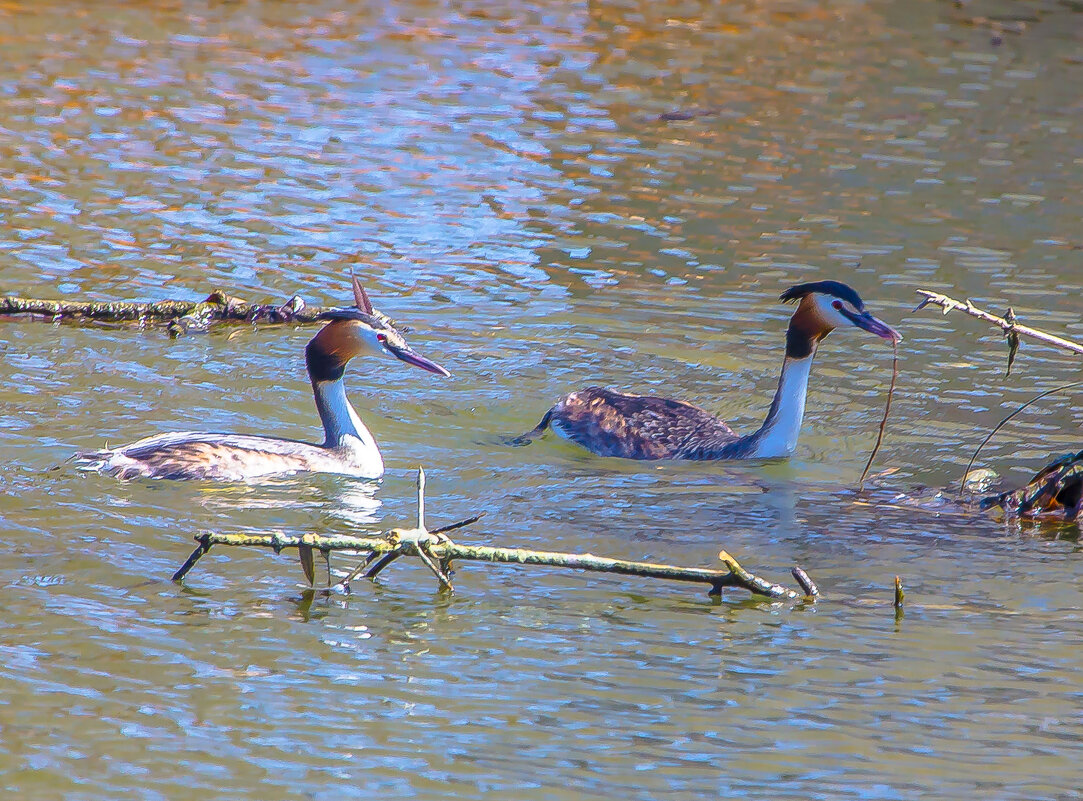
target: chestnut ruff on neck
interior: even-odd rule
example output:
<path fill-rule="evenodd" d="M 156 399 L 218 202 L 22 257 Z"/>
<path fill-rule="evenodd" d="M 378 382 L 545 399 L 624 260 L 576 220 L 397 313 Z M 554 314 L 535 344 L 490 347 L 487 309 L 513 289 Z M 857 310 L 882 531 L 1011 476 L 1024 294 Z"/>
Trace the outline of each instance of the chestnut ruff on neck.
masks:
<path fill-rule="evenodd" d="M 343 378 L 348 361 L 365 352 L 381 352 L 428 371 L 448 375 L 447 371 L 413 351 L 387 317 L 376 311 L 354 278 L 354 295 L 358 308 L 328 310 L 319 316 L 328 323 L 305 345 L 305 361 L 326 439 L 319 445 L 295 440 L 252 435 L 177 432 L 148 437 L 121 448 L 78 454 L 76 458 L 82 470 L 108 472 L 125 479 L 138 477 L 240 481 L 301 472 L 337 473 L 363 478 L 377 478 L 383 474 L 383 461 L 378 446 L 346 396 Z"/>
<path fill-rule="evenodd" d="M 343 377 L 346 364 L 361 350 L 355 343 L 356 337 L 352 336 L 347 327 L 359 325 L 348 318 L 334 318 L 310 340 L 305 349 L 306 368 L 313 383 L 325 381 L 337 381 Z"/>

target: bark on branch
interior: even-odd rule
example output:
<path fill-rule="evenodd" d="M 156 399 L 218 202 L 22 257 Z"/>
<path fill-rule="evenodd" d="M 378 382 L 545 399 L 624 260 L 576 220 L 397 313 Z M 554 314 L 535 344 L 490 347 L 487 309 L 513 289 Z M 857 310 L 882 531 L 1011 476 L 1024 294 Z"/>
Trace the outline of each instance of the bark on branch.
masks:
<path fill-rule="evenodd" d="M 428 558 L 438 563 L 454 560 L 545 566 L 705 584 L 710 585 L 712 594 L 720 594 L 725 587 L 741 587 L 755 594 L 793 600 L 799 593 L 748 572 L 724 550 L 718 555 L 727 569 L 693 568 L 615 559 L 587 554 L 580 554 L 501 547 L 463 545 L 449 541 L 428 541 L 429 533 L 418 529 L 398 529 L 370 536 L 304 534 L 300 535 L 206 533 L 195 537 L 199 544 L 189 561 L 173 576 L 174 580 L 181 580 L 205 552 L 215 545 L 268 547 L 278 552 L 285 548 L 310 548 L 327 554 L 338 549 L 379 555 L 394 554 L 401 556 Z"/>
<path fill-rule="evenodd" d="M 1014 313 L 1010 308 L 1006 317 L 1000 317 L 974 306 L 969 300 L 962 302 L 945 295 L 918 288 L 917 293 L 925 298 L 915 310 L 919 310 L 929 305 L 941 306 L 945 314 L 953 310 L 958 310 L 998 327 L 1009 337 L 1013 335 L 1029 337 L 1048 345 L 1081 355 L 1083 355 L 1083 345 L 1074 342 L 1016 322 Z"/>
<path fill-rule="evenodd" d="M 51 320 L 68 319 L 112 323 L 137 323 L 166 325 L 173 334 L 206 329 L 212 324 L 220 322 L 273 324 L 280 323 L 313 323 L 326 308 L 308 305 L 297 295 L 284 304 L 252 304 L 216 291 L 200 302 L 167 300 L 153 303 L 129 302 L 96 302 L 35 299 L 10 296 L 0 298 L 0 315 L 28 314 L 47 317 Z"/>
<path fill-rule="evenodd" d="M 419 525 L 415 528 L 390 530 L 365 536 L 304 534 L 231 534 L 207 533 L 196 536 L 198 546 L 173 577 L 174 582 L 182 580 L 204 554 L 214 545 L 268 547 L 279 553 L 283 548 L 297 548 L 307 577 L 312 580 L 312 554 L 318 549 L 328 561 L 331 552 L 341 550 L 366 553 L 369 557 L 341 584 L 347 592 L 349 581 L 369 567 L 366 577 L 373 578 L 395 559 L 403 556 L 419 558 L 437 577 L 442 587 L 452 590 L 449 567 L 453 559 L 519 565 L 535 565 L 706 584 L 711 586 L 710 594 L 719 595 L 725 587 L 740 587 L 754 594 L 783 599 L 797 599 L 799 593 L 748 572 L 725 550 L 718 555 L 726 569 L 692 568 L 615 559 L 587 554 L 578 554 L 515 548 L 462 545 L 451 541 L 444 533 L 475 521 L 477 517 L 432 531 L 424 528 L 424 471 L 418 470 Z M 799 581 L 808 597 L 815 597 L 817 590 L 804 571 L 800 571 Z"/>

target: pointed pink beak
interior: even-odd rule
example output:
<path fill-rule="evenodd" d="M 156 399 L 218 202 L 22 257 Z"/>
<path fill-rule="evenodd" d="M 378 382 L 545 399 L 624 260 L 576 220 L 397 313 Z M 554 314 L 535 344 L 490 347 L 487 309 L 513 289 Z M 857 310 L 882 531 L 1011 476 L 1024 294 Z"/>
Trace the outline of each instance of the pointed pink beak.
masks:
<path fill-rule="evenodd" d="M 903 338 L 899 332 L 866 312 L 859 314 L 853 314 L 845 310 L 841 310 L 844 315 L 856 326 L 885 339 L 889 339 L 896 343 L 902 342 Z"/>
<path fill-rule="evenodd" d="M 420 368 L 432 373 L 446 377 L 451 377 L 450 372 L 443 367 L 421 355 L 409 347 L 397 347 L 385 342 L 385 347 L 390 353 L 406 363 Z"/>

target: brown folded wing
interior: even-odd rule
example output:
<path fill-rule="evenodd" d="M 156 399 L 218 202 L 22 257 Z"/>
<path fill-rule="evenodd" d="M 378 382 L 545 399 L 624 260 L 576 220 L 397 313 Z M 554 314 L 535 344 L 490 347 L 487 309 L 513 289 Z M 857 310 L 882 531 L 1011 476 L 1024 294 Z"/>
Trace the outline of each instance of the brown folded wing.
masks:
<path fill-rule="evenodd" d="M 696 453 L 708 442 L 712 448 L 719 448 L 740 438 L 723 421 L 694 405 L 670 399 L 620 393 L 597 387 L 592 387 L 566 396 L 552 410 L 548 423 L 560 434 L 599 455 L 648 460 L 675 458 L 704 458 Z"/>

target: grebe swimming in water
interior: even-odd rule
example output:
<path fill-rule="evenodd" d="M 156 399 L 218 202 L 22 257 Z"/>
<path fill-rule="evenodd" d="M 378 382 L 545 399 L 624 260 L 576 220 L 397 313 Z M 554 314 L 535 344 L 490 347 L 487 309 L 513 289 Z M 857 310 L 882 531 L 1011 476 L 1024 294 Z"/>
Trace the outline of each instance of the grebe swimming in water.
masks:
<path fill-rule="evenodd" d="M 809 375 L 818 343 L 837 327 L 855 326 L 897 343 L 902 335 L 865 311 L 863 301 L 853 289 L 837 280 L 799 284 L 783 292 L 779 300 L 799 302 L 787 328 L 785 357 L 778 387 L 763 426 L 750 435 L 738 436 L 724 421 L 691 404 L 665 398 L 628 394 L 594 386 L 565 396 L 545 414 L 538 426 L 517 440 L 523 445 L 549 429 L 599 455 L 646 460 L 668 459 L 717 460 L 787 457 L 795 450 L 802 423 Z"/>
<path fill-rule="evenodd" d="M 384 472 L 382 457 L 374 439 L 349 402 L 343 383 L 344 367 L 355 355 L 382 353 L 441 376 L 451 375 L 446 369 L 413 351 L 387 317 L 375 310 L 356 278 L 352 279 L 356 307 L 328 310 L 319 316 L 328 322 L 305 347 L 306 365 L 326 437 L 321 445 L 256 435 L 175 432 L 149 437 L 120 448 L 77 454 L 76 459 L 83 470 L 111 473 L 123 479 L 148 478 L 236 481 L 303 472 L 335 473 L 364 478 L 379 478 Z"/>

